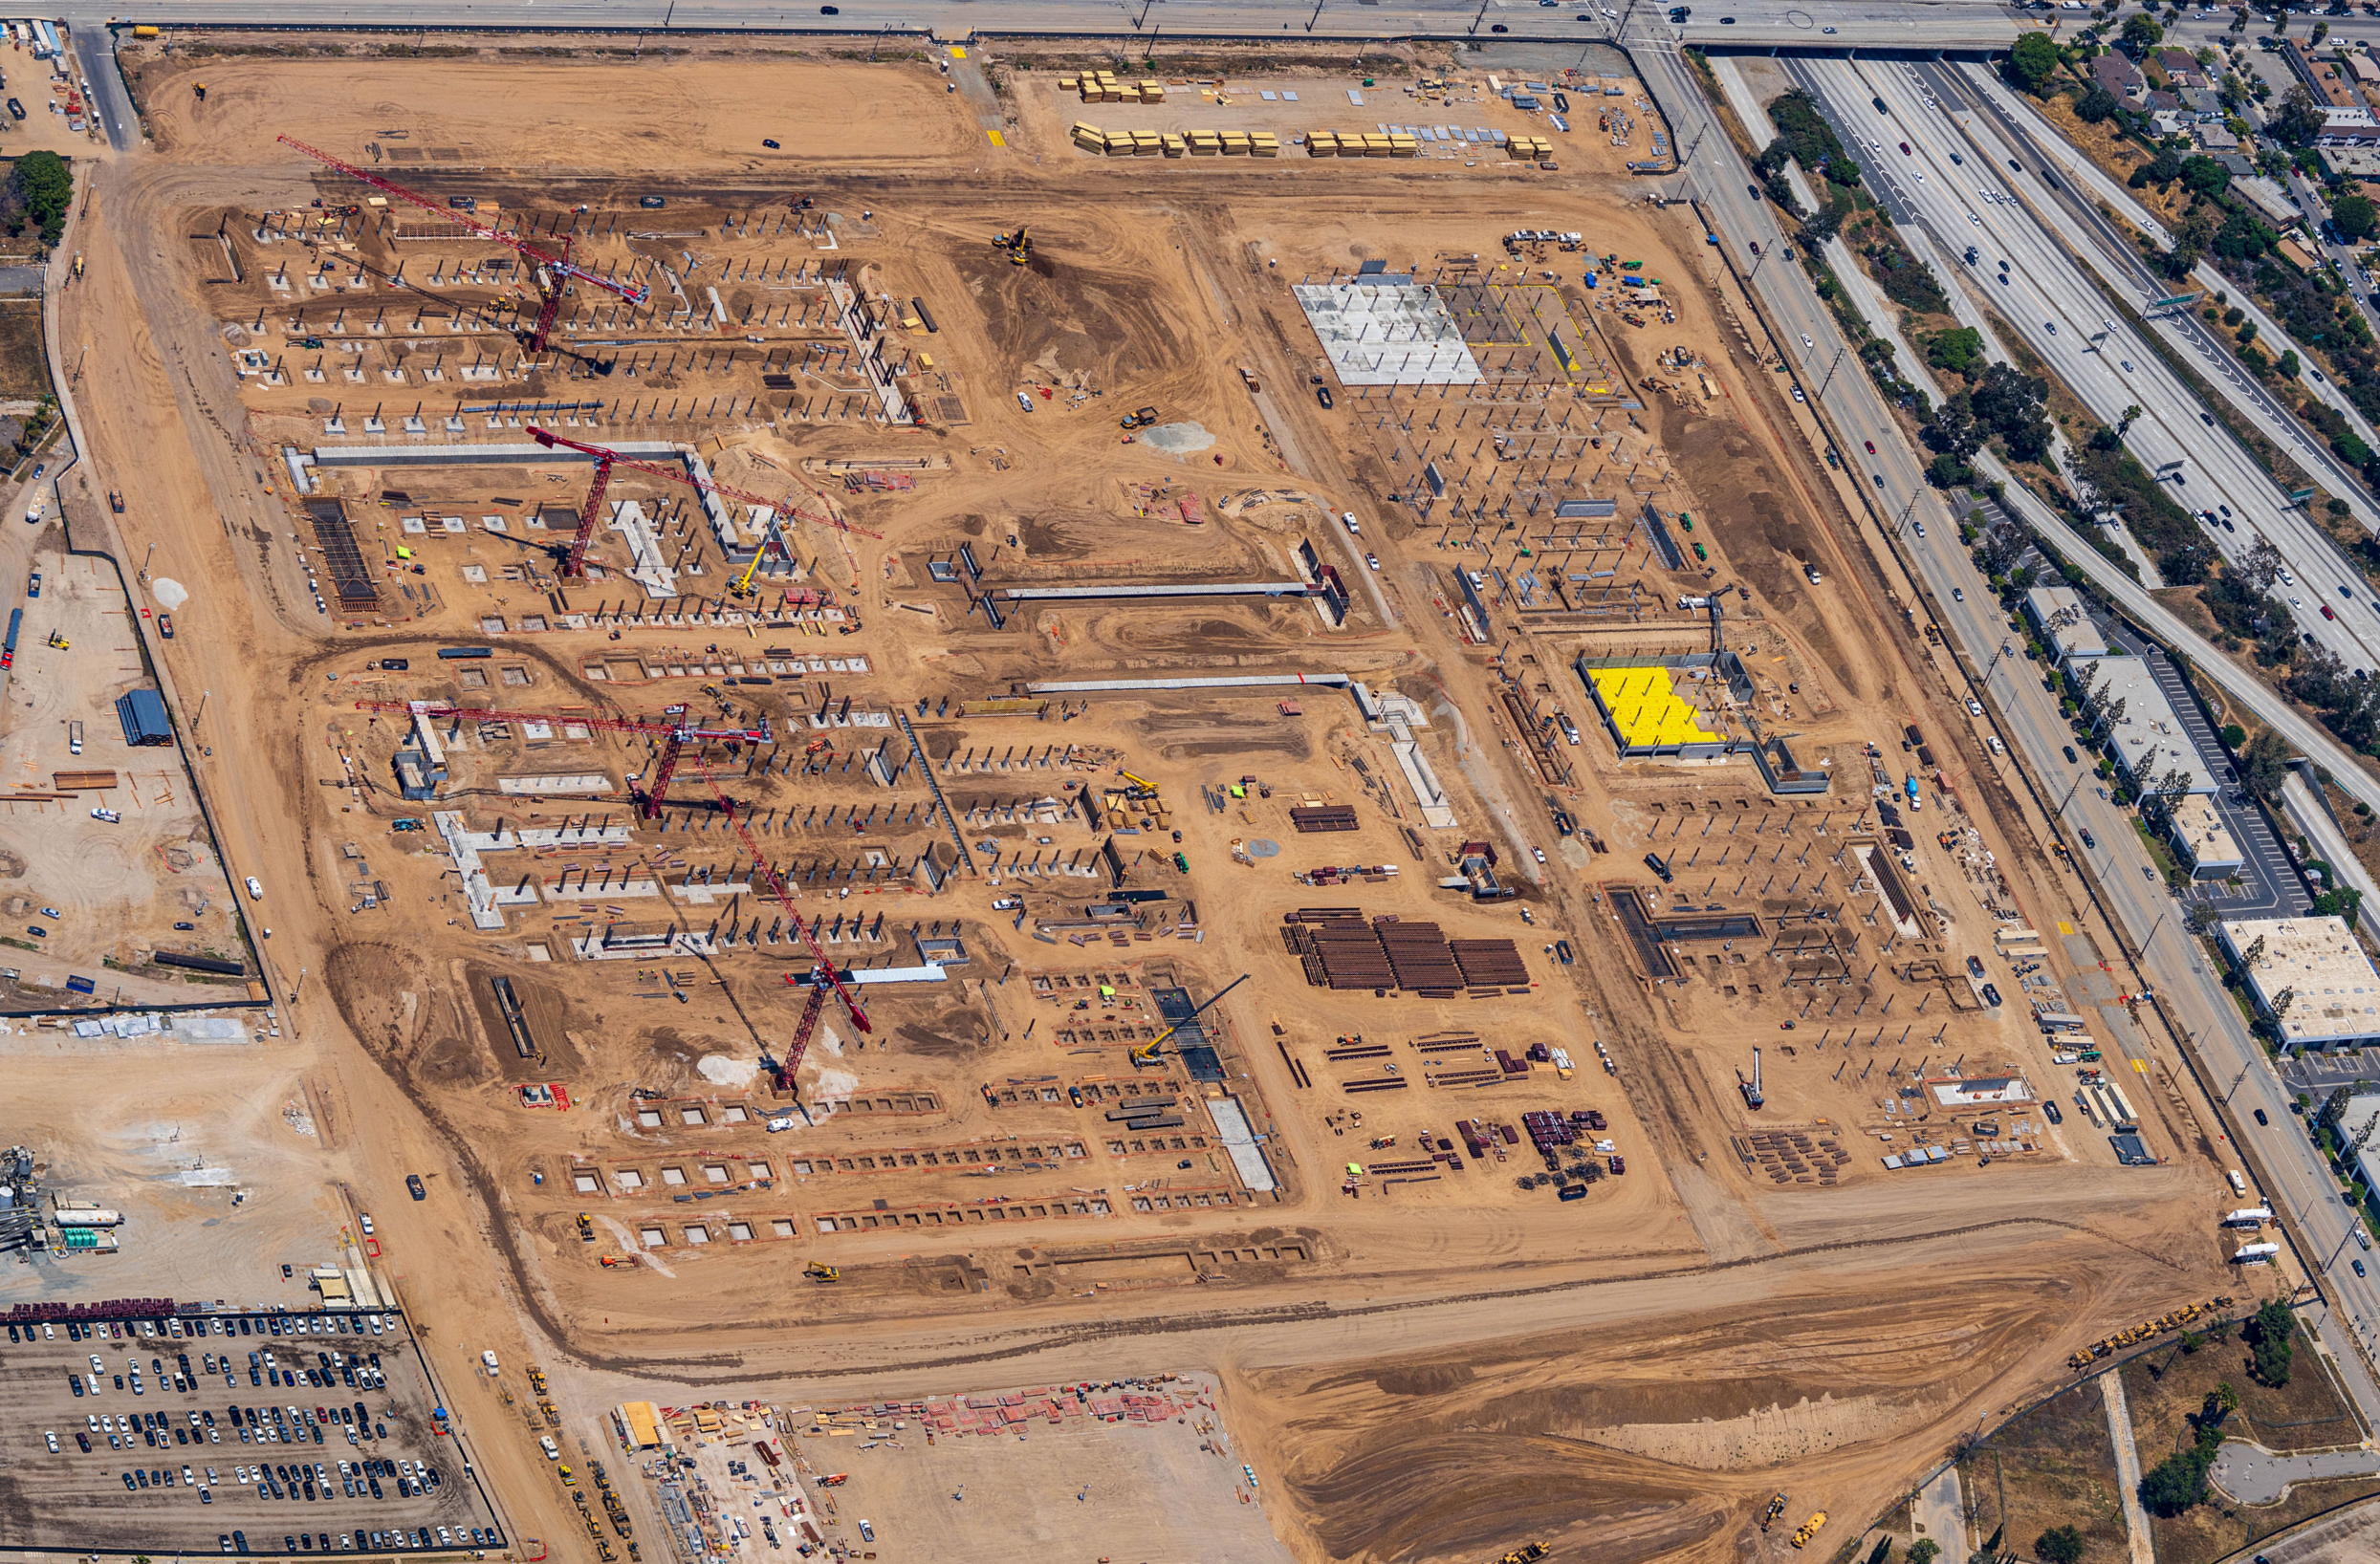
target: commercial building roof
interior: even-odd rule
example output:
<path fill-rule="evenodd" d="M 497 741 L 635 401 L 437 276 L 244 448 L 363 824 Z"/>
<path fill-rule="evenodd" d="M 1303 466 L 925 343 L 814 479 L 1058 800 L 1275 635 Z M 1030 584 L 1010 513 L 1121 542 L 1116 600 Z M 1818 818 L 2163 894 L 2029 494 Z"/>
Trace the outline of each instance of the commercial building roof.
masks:
<path fill-rule="evenodd" d="M 2365 1127 L 2375 1115 L 2380 1115 L 2380 1093 L 2364 1093 L 2348 1097 L 2339 1116 L 2338 1128 L 2349 1145 L 2353 1145 Z M 2380 1136 L 2374 1136 L 2356 1156 L 2368 1187 L 2380 1173 Z"/>
<path fill-rule="evenodd" d="M 2062 663 L 2069 657 L 2098 658 L 2106 656 L 2108 648 L 2082 596 L 2070 587 L 2036 587 L 2027 593 L 2025 606 L 2028 617 L 2051 646 L 2056 660 Z M 2052 629 L 2063 614 L 2071 621 Z"/>
<path fill-rule="evenodd" d="M 1727 742 L 1706 726 L 1700 708 L 1678 694 L 1669 668 L 1658 665 L 1592 669 L 1591 684 L 1607 722 L 1626 751 Z"/>
<path fill-rule="evenodd" d="M 2243 866 L 2244 859 L 2238 845 L 2220 814 L 2207 797 L 2193 795 L 2174 802 L 2170 811 L 2170 836 L 2177 851 L 2186 858 L 2196 877 L 2217 876 Z"/>
<path fill-rule="evenodd" d="M 2274 1016 L 2286 1048 L 2327 1047 L 2380 1036 L 2380 977 L 2343 919 L 2334 915 L 2295 918 L 2226 921 L 2218 924 L 2219 939 L 2227 954 L 2240 969 L 2252 997 L 2266 1015 Z"/>
<path fill-rule="evenodd" d="M 2125 712 L 2107 728 L 2122 770 L 2144 789 L 2157 784 L 2171 771 L 2181 771 L 2186 793 L 2210 794 L 2216 790 L 2216 780 L 2186 732 L 2148 663 L 2140 658 L 2109 656 L 2081 663 L 2074 671 L 2086 682 L 2097 671 L 2096 693 L 2106 708 L 2123 701 Z"/>

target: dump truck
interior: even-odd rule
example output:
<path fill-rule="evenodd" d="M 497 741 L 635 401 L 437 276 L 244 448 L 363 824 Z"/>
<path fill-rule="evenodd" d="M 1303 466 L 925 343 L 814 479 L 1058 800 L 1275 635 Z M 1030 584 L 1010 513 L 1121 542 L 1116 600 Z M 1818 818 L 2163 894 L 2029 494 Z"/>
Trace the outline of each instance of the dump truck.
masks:
<path fill-rule="evenodd" d="M 1151 426 L 1159 421 L 1159 412 L 1154 406 L 1145 406 L 1120 420 L 1121 426 L 1126 428 L 1138 428 Z"/>
<path fill-rule="evenodd" d="M 1823 1526 L 1828 1518 L 1826 1512 L 1821 1511 L 1812 1514 L 1797 1531 L 1790 1539 L 1792 1546 L 1799 1550 L 1804 1548 Z"/>

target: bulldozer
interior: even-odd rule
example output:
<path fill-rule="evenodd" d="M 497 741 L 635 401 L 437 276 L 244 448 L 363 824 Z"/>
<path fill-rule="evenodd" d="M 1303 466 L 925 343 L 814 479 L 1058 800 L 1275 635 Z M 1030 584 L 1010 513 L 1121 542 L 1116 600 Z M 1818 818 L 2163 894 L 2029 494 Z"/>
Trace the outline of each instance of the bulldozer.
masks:
<path fill-rule="evenodd" d="M 814 1281 L 821 1283 L 835 1283 L 841 1281 L 841 1272 L 838 1267 L 819 1262 L 812 1261 L 805 1266 L 804 1275 Z"/>
<path fill-rule="evenodd" d="M 1028 226 L 1020 224 L 1014 232 L 995 234 L 993 245 L 1005 250 L 1012 264 L 1020 267 L 1030 264 L 1032 249 Z"/>

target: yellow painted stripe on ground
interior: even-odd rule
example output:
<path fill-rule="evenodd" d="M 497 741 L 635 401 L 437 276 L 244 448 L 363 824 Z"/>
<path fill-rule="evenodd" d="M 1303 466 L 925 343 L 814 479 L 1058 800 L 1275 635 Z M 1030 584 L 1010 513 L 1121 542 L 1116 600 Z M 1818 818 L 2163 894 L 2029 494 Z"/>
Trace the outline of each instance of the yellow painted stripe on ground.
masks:
<path fill-rule="evenodd" d="M 2145 1075 L 2146 1072 L 2145 1061 L 2135 1058 L 2131 1062 L 2136 1072 Z"/>
<path fill-rule="evenodd" d="M 996 147 L 1004 147 L 1006 143 L 1002 133 L 997 130 L 991 130 L 987 132 L 988 138 L 992 144 Z"/>
<path fill-rule="evenodd" d="M 965 47 L 954 45 L 950 48 L 950 56 L 955 59 L 963 59 L 967 56 Z"/>
<path fill-rule="evenodd" d="M 2061 920 L 2057 925 L 2061 935 L 2070 935 L 2074 932 L 2070 923 Z"/>

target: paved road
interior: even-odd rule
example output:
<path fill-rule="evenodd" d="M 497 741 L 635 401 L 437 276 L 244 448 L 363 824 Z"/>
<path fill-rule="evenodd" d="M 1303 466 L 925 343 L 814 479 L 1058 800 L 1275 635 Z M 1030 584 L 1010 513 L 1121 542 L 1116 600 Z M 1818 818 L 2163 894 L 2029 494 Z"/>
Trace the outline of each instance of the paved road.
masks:
<path fill-rule="evenodd" d="M 2282 1454 L 2246 1440 L 2231 1439 L 2223 1444 L 2209 1472 L 2215 1484 L 2233 1498 L 2244 1504 L 2261 1506 L 2279 1503 L 2295 1484 L 2307 1481 L 2357 1477 L 2380 1473 L 2380 1451 L 2369 1448 Z"/>
<path fill-rule="evenodd" d="M 2117 1486 L 2126 1522 L 2129 1564 L 2155 1564 L 2152 1535 L 2139 1493 L 2142 1470 L 2120 1371 L 2111 1371 L 2098 1377 L 2117 1468 Z"/>
<path fill-rule="evenodd" d="M 351 27 L 725 31 L 766 30 L 854 34 L 923 31 L 946 38 L 1037 35 L 1304 36 L 1360 39 L 1506 35 L 1517 41 L 1598 39 L 1641 16 L 1670 32 L 1664 6 L 1575 0 L 1546 7 L 1520 0 L 1323 0 L 1320 6 L 1264 0 L 1004 0 L 996 9 L 962 0 L 842 0 L 831 17 L 817 6 L 722 0 L 444 0 L 403 6 L 369 0 L 325 7 L 288 0 L 156 0 L 139 11 L 141 21 L 162 24 L 259 24 L 327 28 Z M 1993 0 L 1911 0 L 1904 5 L 1850 0 L 1704 0 L 1687 26 L 1694 40 L 1748 49 L 1802 46 L 2002 49 L 2038 19 Z M 116 13 L 96 9 L 66 19 L 103 23 Z"/>
<path fill-rule="evenodd" d="M 2195 392 L 2154 355 L 2129 322 L 2114 319 L 2102 293 L 2036 214 L 2034 198 L 2049 194 L 2038 161 L 2028 162 L 1998 134 L 1998 123 L 1961 105 L 1961 81 L 1950 74 L 1907 63 L 1808 59 L 1787 67 L 1822 102 L 1901 227 L 1930 231 L 1938 256 L 1963 260 L 1964 280 L 1991 298 L 2003 321 L 2107 425 L 2137 407 L 2126 443 L 2146 467 L 2172 473 L 2173 498 L 2187 509 L 2232 520 L 2201 531 L 2228 558 L 2240 558 L 2259 536 L 2269 537 L 2291 564 L 2282 589 L 2303 628 L 2350 666 L 2380 670 L 2380 610 L 2360 574 L 2238 445 L 2219 433 Z"/>
<path fill-rule="evenodd" d="M 1956 1466 L 1947 1466 L 1916 1495 L 1913 1506 L 1913 1519 L 1919 1534 L 1932 1538 L 1940 1546 L 1939 1564 L 1966 1564 L 1971 1553 Z"/>
<path fill-rule="evenodd" d="M 1951 589 L 1981 586 L 1955 536 L 1943 497 L 1925 484 L 1919 458 L 1901 437 L 1871 380 L 1863 373 L 1831 374 L 1848 349 L 1799 267 L 1780 257 L 1778 227 L 1687 66 L 1662 39 L 1630 33 L 1634 57 L 1686 154 L 1677 192 L 1696 194 L 1842 444 L 1845 458 L 1866 472 L 1878 513 L 1907 527 L 1899 541 L 1932 595 L 1932 608 L 1971 668 L 1992 670 L 1990 688 L 2004 737 L 2022 754 L 2064 823 L 2090 823 L 2100 846 L 2090 867 L 2110 912 L 2133 941 L 2168 1018 L 2221 1076 L 2213 1086 L 2239 1115 L 2261 1110 L 2253 1166 L 2270 1179 L 2262 1193 L 2290 1212 L 2314 1250 L 2308 1260 L 2325 1268 L 2348 1241 L 2351 1214 L 2340 1204 L 2337 1185 L 2287 1112 L 2289 1096 L 2196 943 L 2185 933 L 2162 886 L 2140 873 L 2150 862 L 2127 821 L 2078 781 L 2078 769 L 2062 765 L 2065 730 L 2034 679 L 1989 660 L 2009 631 L 1985 593 L 1970 590 L 1960 605 Z M 2113 566 L 2089 550 L 2075 549 L 2073 562 L 2134 619 L 2253 706 L 2294 746 L 2331 769 L 2355 794 L 2380 807 L 2380 786 L 2318 728 L 2282 706 Z M 2368 1352 L 2380 1349 L 2380 1291 L 2347 1273 L 2343 1257 L 2321 1283 L 2341 1311 L 2314 1310 L 2308 1323 L 2330 1352 L 2366 1418 L 2380 1416 L 2380 1387 L 2347 1333 Z M 2063 523 L 2033 496 L 2011 485 L 2010 505 L 2047 538 L 2063 535 Z M 1913 531 L 1919 519 L 1935 525 L 1931 546 Z M 2108 1039 L 2130 1051 L 2138 1040 L 2118 1031 Z M 1988 477 L 2007 478 L 1987 456 L 1979 463 Z M 2210 1125 L 2221 1157 L 2228 1134 Z M 2045 267 L 2067 264 L 2044 254 Z"/>

